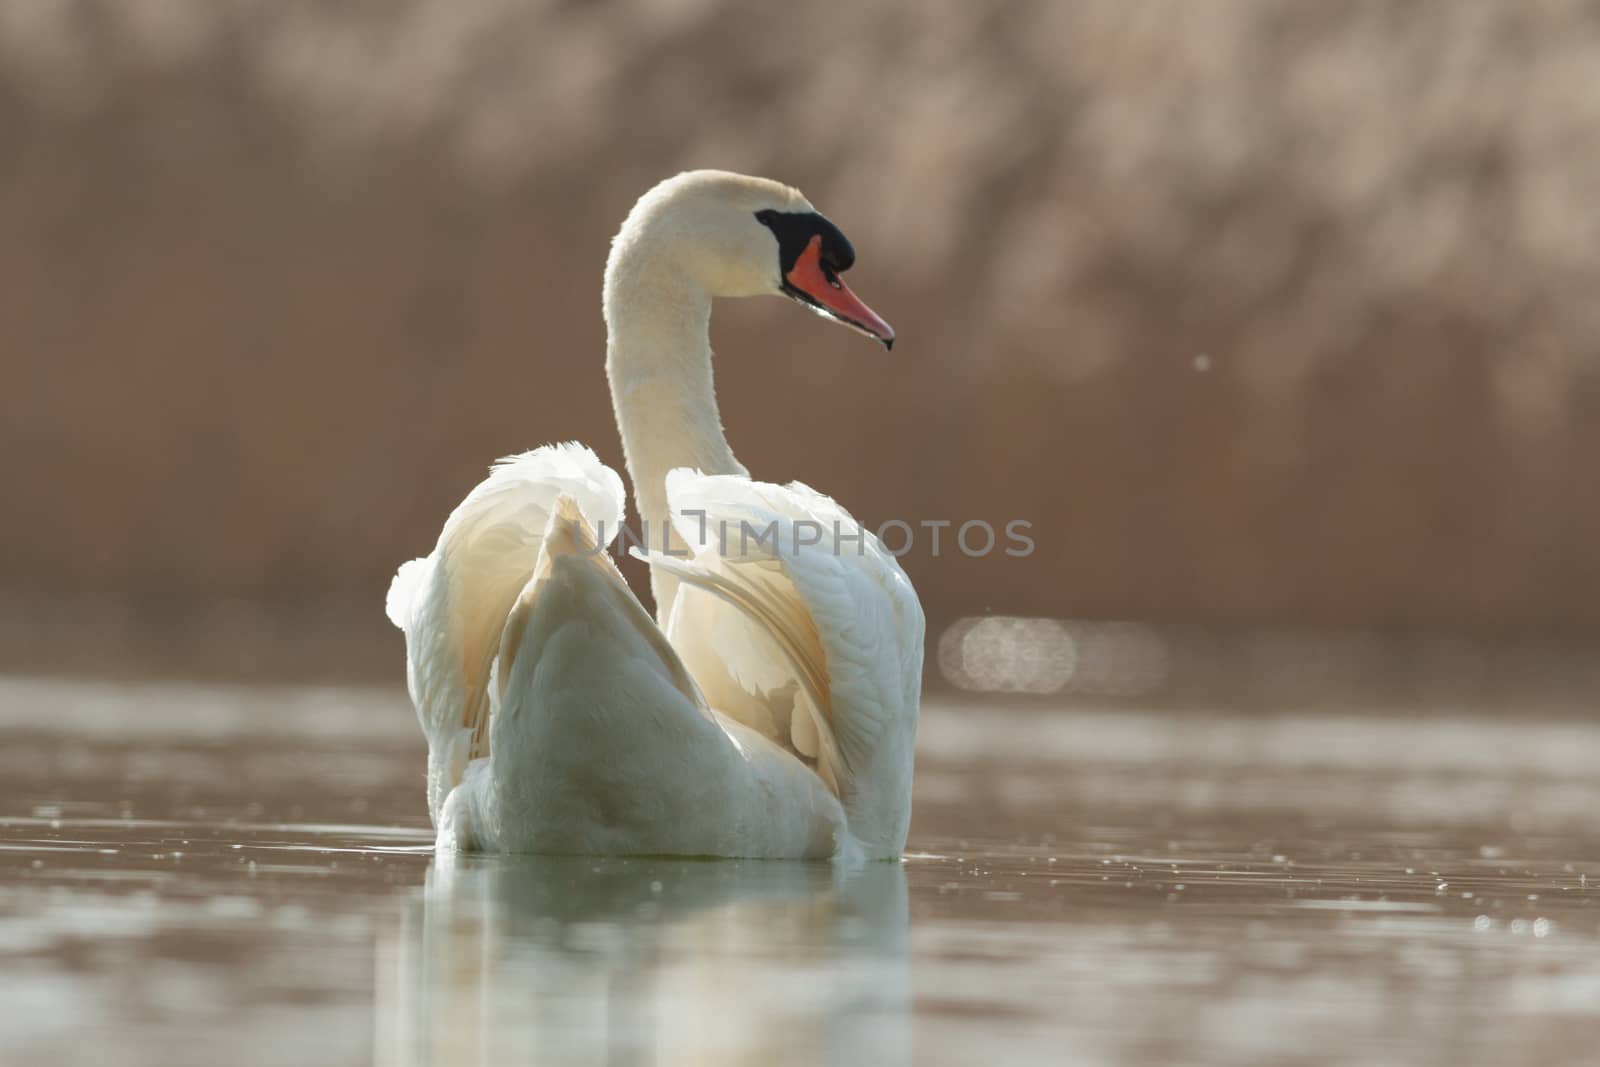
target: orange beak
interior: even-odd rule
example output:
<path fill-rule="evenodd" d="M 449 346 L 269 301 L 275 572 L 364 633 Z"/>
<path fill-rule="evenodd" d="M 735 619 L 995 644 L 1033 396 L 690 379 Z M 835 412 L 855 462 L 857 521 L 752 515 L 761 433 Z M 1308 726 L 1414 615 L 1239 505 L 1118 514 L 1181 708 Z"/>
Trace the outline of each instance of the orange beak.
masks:
<path fill-rule="evenodd" d="M 891 326 L 854 295 L 834 271 L 821 263 L 821 237 L 814 234 L 785 277 L 786 291 L 831 317 L 883 343 L 886 348 L 892 348 L 895 335 Z"/>

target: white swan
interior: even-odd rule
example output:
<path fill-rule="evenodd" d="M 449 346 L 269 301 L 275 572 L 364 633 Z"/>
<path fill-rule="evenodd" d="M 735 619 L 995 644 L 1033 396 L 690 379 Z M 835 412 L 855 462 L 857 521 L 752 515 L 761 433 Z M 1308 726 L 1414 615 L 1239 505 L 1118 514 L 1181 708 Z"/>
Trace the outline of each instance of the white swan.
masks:
<path fill-rule="evenodd" d="M 501 461 L 449 516 L 432 554 L 401 566 L 388 594 L 388 616 L 406 635 L 409 689 L 429 745 L 428 794 L 441 848 L 557 853 L 890 858 L 901 854 L 908 826 L 924 632 L 920 602 L 896 561 L 836 503 L 798 483 L 783 486 L 751 481 L 726 444 L 714 396 L 708 330 L 712 297 L 782 293 L 891 345 L 894 332 L 837 277 L 855 258 L 844 236 L 795 190 L 772 181 L 701 170 L 664 181 L 639 200 L 614 241 L 606 272 L 607 374 L 641 520 L 661 627 L 638 604 L 604 550 L 625 517 L 621 480 L 581 445 L 553 445 Z M 678 539 L 663 545 L 669 522 Z"/>

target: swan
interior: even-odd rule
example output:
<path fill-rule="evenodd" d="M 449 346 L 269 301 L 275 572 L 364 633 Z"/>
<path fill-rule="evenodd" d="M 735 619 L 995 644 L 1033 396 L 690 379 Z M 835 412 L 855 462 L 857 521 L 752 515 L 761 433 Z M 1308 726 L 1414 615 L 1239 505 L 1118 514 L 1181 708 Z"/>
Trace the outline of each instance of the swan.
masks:
<path fill-rule="evenodd" d="M 622 479 L 579 443 L 549 445 L 501 460 L 450 514 L 430 555 L 401 565 L 388 591 L 386 614 L 405 633 L 408 689 L 428 744 L 428 801 L 440 851 L 890 860 L 902 852 L 910 819 L 913 753 L 920 698 L 924 621 L 917 595 L 895 559 L 836 502 L 798 482 L 780 485 L 752 480 L 727 445 L 715 397 L 708 332 L 712 298 L 783 294 L 890 347 L 894 331 L 839 278 L 855 261 L 850 241 L 797 191 L 777 182 L 718 171 L 693 171 L 668 179 L 640 197 L 613 241 L 604 279 L 608 382 L 640 521 L 632 552 L 649 563 L 655 617 L 634 597 L 608 553 L 626 522 Z"/>

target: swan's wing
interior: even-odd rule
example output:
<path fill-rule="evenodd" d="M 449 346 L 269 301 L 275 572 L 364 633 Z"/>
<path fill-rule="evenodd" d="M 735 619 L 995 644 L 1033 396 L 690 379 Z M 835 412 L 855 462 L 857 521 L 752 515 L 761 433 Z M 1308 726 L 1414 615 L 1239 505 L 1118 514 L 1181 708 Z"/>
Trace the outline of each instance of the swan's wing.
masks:
<path fill-rule="evenodd" d="M 690 548 L 687 558 L 648 553 L 649 564 L 675 574 L 683 583 L 667 633 L 712 706 L 762 732 L 813 765 L 850 809 L 852 833 L 880 851 L 898 851 L 908 818 L 911 760 L 920 694 L 924 622 L 918 597 L 894 557 L 832 500 L 798 483 L 782 487 L 735 476 L 708 476 L 680 468 L 667 476 L 667 491 L 676 530 Z"/>
<path fill-rule="evenodd" d="M 406 634 L 409 690 L 430 748 L 429 809 L 436 816 L 449 790 L 459 780 L 468 760 L 487 753 L 488 677 L 510 609 L 532 573 L 558 497 L 568 495 L 609 542 L 620 527 L 625 507 L 621 479 L 583 446 L 569 443 L 547 446 L 501 460 L 449 515 L 432 554 L 402 565 L 391 584 L 386 603 L 387 616 Z"/>

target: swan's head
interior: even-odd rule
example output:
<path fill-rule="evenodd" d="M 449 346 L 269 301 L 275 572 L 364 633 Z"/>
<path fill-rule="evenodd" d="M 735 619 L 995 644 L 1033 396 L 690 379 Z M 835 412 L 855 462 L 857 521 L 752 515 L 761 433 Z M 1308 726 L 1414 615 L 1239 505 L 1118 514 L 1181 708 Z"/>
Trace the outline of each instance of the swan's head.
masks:
<path fill-rule="evenodd" d="M 891 347 L 894 329 L 853 294 L 839 276 L 854 264 L 855 251 L 843 233 L 794 189 L 777 182 L 720 171 L 701 170 L 684 173 L 660 183 L 639 200 L 615 240 L 609 276 L 630 248 L 648 248 L 650 260 L 681 273 L 714 297 L 784 295 Z"/>

